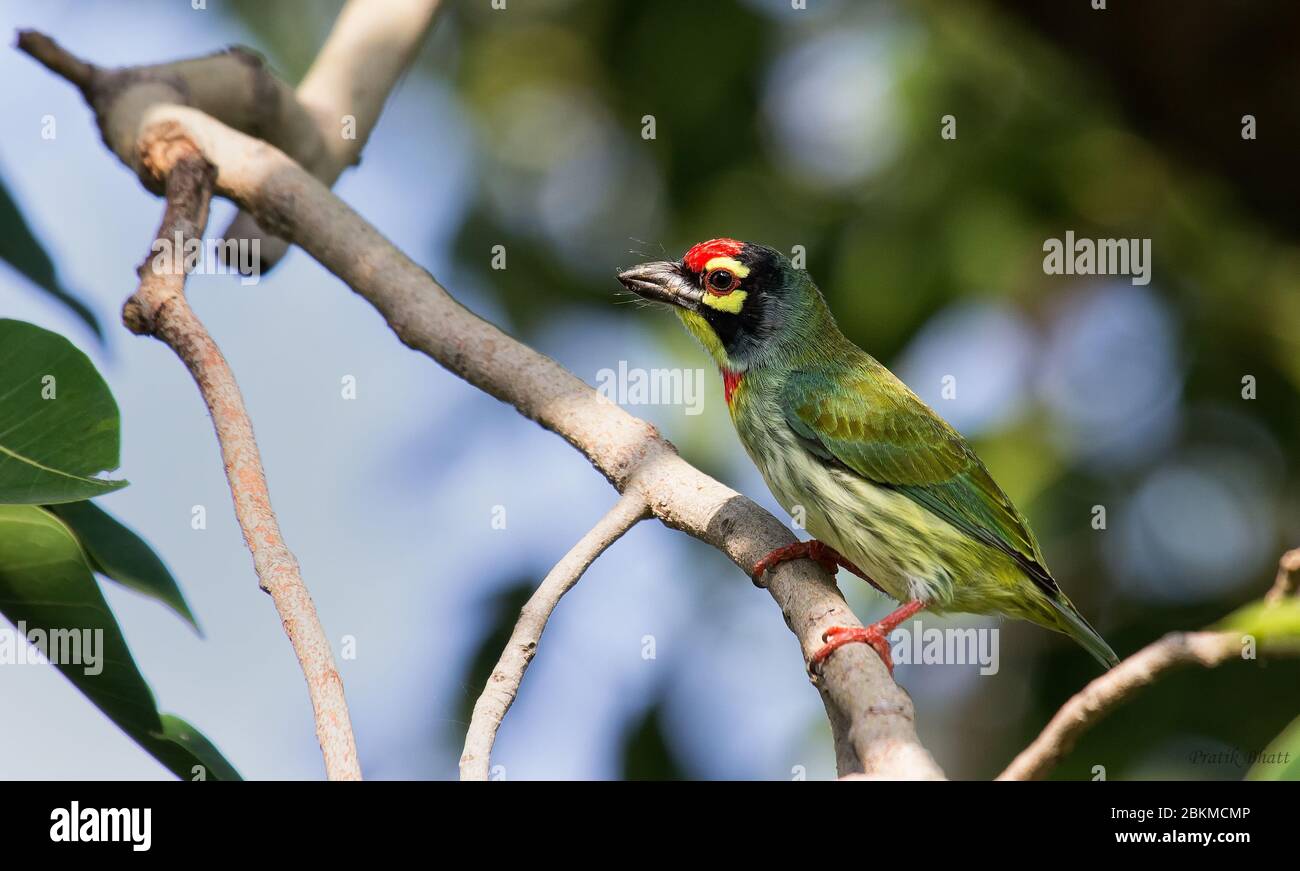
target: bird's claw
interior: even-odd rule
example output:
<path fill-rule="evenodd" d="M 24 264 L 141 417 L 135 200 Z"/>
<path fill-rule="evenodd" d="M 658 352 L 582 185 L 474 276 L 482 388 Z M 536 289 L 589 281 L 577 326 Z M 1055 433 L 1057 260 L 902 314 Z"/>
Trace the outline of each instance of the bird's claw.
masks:
<path fill-rule="evenodd" d="M 859 642 L 869 644 L 878 654 L 892 677 L 893 673 L 893 664 L 888 637 L 899 625 L 926 607 L 927 603 L 920 600 L 914 600 L 902 605 L 890 614 L 873 624 L 863 627 L 832 626 L 824 632 L 822 637 L 823 645 L 809 658 L 809 671 L 814 676 L 820 676 L 822 663 L 837 649 L 845 644 Z"/>
<path fill-rule="evenodd" d="M 850 643 L 867 643 L 879 656 L 892 677 L 893 673 L 893 662 L 887 636 L 875 625 L 864 627 L 856 627 L 834 626 L 825 631 L 822 636 L 823 646 L 813 653 L 809 660 L 809 670 L 815 676 L 820 676 L 823 663 L 838 648 Z"/>
<path fill-rule="evenodd" d="M 807 558 L 816 562 L 833 577 L 842 565 L 859 574 L 857 569 L 832 548 L 817 540 L 799 542 L 773 550 L 754 565 L 751 575 L 754 585 L 764 589 L 768 585 L 764 579 L 765 573 L 780 563 L 800 558 Z"/>

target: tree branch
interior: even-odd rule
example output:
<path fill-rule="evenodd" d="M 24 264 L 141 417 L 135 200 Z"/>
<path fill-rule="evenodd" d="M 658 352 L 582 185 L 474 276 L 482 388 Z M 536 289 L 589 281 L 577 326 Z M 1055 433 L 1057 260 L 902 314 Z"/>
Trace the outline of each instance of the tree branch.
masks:
<path fill-rule="evenodd" d="M 516 697 L 525 672 L 534 656 L 543 631 L 559 601 L 577 582 L 600 554 L 648 514 L 648 508 L 639 493 L 628 491 L 621 496 L 611 510 L 554 566 L 522 609 L 510 638 L 474 707 L 460 762 L 461 780 L 487 780 L 490 768 L 490 757 L 498 729 Z"/>
<path fill-rule="evenodd" d="M 347 167 L 357 163 L 389 95 L 410 64 L 433 23 L 441 0 L 349 0 L 296 92 L 297 101 L 314 117 L 317 128 L 310 140 L 318 138 L 324 147 L 309 159 L 282 144 L 273 142 L 329 188 Z M 288 242 L 264 233 L 250 214 L 241 210 L 224 233 L 227 239 L 260 239 L 261 271 L 268 271 L 288 252 Z M 223 257 L 229 249 L 222 247 Z"/>
<path fill-rule="evenodd" d="M 1169 671 L 1180 666 L 1194 664 L 1212 668 L 1241 655 L 1241 636 L 1237 633 L 1215 632 L 1172 632 L 1144 648 L 1089 684 L 1065 703 L 1040 734 L 996 779 L 1001 780 L 1036 780 L 1046 777 L 1073 748 L 1079 737 L 1138 691 Z"/>
<path fill-rule="evenodd" d="M 301 247 L 378 309 L 401 341 L 558 435 L 580 450 L 619 491 L 638 491 L 656 518 L 721 550 L 746 573 L 764 554 L 796 541 L 787 527 L 754 503 L 686 463 L 654 427 L 608 402 L 553 360 L 521 344 L 461 306 L 433 278 L 282 151 L 231 128 L 150 82 L 126 89 L 113 100 L 94 104 L 109 148 L 151 188 L 172 169 L 164 143 L 181 139 L 193 144 L 217 169 L 216 190 L 252 214 L 263 228 Z M 942 772 L 916 737 L 912 701 L 894 682 L 877 655 L 864 645 L 848 645 L 835 652 L 815 679 L 832 726 L 839 772 L 885 778 L 941 778 Z M 833 625 L 861 626 L 827 573 L 808 560 L 783 563 L 768 576 L 768 589 L 799 642 L 806 663 L 822 643 L 822 634 Z"/>
<path fill-rule="evenodd" d="M 327 145 L 316 117 L 299 102 L 293 90 L 272 73 L 260 55 L 243 47 L 232 47 L 207 56 L 145 66 L 116 69 L 98 67 L 79 61 L 46 35 L 34 31 L 18 31 L 17 47 L 76 85 L 93 108 L 106 144 L 132 137 L 136 131 L 113 129 L 112 121 L 132 115 L 128 112 L 109 113 L 106 108 L 126 100 L 147 104 L 155 101 L 180 102 L 202 108 L 204 112 L 239 130 L 264 139 L 305 164 L 318 164 L 327 152 Z M 149 179 L 151 191 L 162 193 L 161 179 Z"/>
<path fill-rule="evenodd" d="M 1094 680 L 1064 704 L 1036 739 L 998 776 L 997 780 L 1034 780 L 1046 777 L 1073 748 L 1080 736 L 1142 689 L 1169 671 L 1185 665 L 1196 665 L 1213 668 L 1244 655 L 1246 635 L 1240 631 L 1172 632 L 1126 659 L 1117 666 Z M 1295 579 L 1300 567 L 1300 548 L 1286 553 L 1281 557 L 1277 580 L 1265 598 L 1266 610 L 1295 595 Z M 1292 645 L 1269 645 L 1268 652 L 1294 655 L 1300 652 Z"/>
<path fill-rule="evenodd" d="M 272 506 L 252 426 L 231 369 L 204 326 L 190 308 L 185 297 L 185 243 L 202 239 L 216 172 L 209 162 L 183 139 L 155 143 L 168 154 L 152 158 L 169 165 L 165 183 L 166 208 L 152 253 L 139 268 L 140 287 L 124 306 L 123 321 L 133 333 L 153 335 L 168 345 L 188 367 L 210 412 L 219 443 L 237 517 L 253 559 L 261 588 L 271 595 L 306 679 L 327 774 L 330 779 L 360 779 L 361 774 L 342 683 L 334 664 L 331 649 L 295 559 L 283 541 Z"/>

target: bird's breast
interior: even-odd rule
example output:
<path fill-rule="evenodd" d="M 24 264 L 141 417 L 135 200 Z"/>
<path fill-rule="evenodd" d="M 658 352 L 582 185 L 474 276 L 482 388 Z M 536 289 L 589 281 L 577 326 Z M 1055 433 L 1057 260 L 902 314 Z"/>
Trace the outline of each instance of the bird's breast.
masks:
<path fill-rule="evenodd" d="M 741 443 L 754 462 L 777 501 L 812 536 L 836 549 L 865 570 L 891 595 L 903 602 L 917 597 L 941 606 L 954 598 L 954 579 L 982 570 L 972 558 L 977 547 L 957 529 L 894 489 L 877 485 L 845 469 L 827 463 L 808 450 L 787 423 L 777 401 L 753 389 L 738 403 L 733 403 L 732 414 Z"/>

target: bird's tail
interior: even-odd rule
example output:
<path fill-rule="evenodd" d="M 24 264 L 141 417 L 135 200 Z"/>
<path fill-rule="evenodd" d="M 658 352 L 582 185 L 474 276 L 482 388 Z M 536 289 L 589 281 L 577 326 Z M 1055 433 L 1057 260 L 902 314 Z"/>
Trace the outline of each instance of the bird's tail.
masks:
<path fill-rule="evenodd" d="M 1111 668 L 1119 664 L 1119 659 L 1111 648 L 1095 629 L 1087 622 L 1068 599 L 1062 595 L 1047 597 L 1058 619 L 1057 628 L 1077 642 L 1106 668 Z"/>

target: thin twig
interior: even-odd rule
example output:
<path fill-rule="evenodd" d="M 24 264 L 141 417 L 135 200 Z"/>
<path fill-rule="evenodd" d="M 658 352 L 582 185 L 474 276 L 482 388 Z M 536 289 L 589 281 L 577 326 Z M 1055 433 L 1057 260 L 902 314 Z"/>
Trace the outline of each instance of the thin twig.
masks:
<path fill-rule="evenodd" d="M 214 168 L 198 151 L 181 139 L 158 144 L 171 153 L 153 158 L 171 164 L 166 176 L 166 209 L 152 253 L 139 268 L 140 286 L 124 307 L 123 320 L 134 333 L 153 335 L 169 346 L 188 367 L 212 416 L 239 524 L 251 553 L 262 590 L 270 593 L 306 679 L 328 778 L 335 780 L 359 780 L 361 774 L 342 683 L 334 663 L 332 652 L 295 558 L 284 543 L 272 505 L 252 426 L 232 371 L 211 336 L 189 306 L 184 294 L 185 272 L 183 265 L 185 242 L 202 238 L 216 174 Z"/>
<path fill-rule="evenodd" d="M 1300 584 L 1300 548 L 1295 548 L 1283 554 L 1279 562 L 1279 566 L 1274 585 L 1266 595 L 1265 601 L 1271 604 L 1279 602 L 1286 598 L 1297 595 Z"/>
<path fill-rule="evenodd" d="M 91 92 L 92 80 L 96 70 L 94 66 L 76 57 L 65 50 L 46 34 L 30 30 L 18 30 L 16 46 L 53 72 L 76 86 L 87 100 L 91 101 Z"/>
<path fill-rule="evenodd" d="M 1013 760 L 997 780 L 1031 780 L 1045 778 L 1071 750 L 1081 735 L 1143 688 L 1167 672 L 1183 665 L 1198 665 L 1211 669 L 1246 654 L 1245 638 L 1241 632 L 1229 631 L 1172 632 L 1124 660 L 1117 666 L 1094 680 L 1064 704 L 1036 739 Z M 1296 594 L 1296 578 L 1300 571 L 1300 548 L 1286 552 L 1280 559 L 1277 579 L 1265 598 L 1266 608 Z M 1272 645 L 1269 652 L 1295 655 L 1300 652 L 1294 645 Z"/>
<path fill-rule="evenodd" d="M 578 581 L 596 558 L 640 520 L 648 516 L 648 509 L 640 494 L 632 491 L 623 494 L 611 509 L 550 571 L 522 609 L 511 636 L 474 707 L 460 762 L 461 780 L 487 780 L 490 769 L 490 756 L 499 727 L 516 697 L 525 672 L 536 653 L 538 644 L 551 615 L 561 599 Z"/>
<path fill-rule="evenodd" d="M 1036 780 L 1047 776 L 1073 747 L 1080 736 L 1139 690 L 1171 670 L 1184 665 L 1198 664 L 1211 669 L 1241 654 L 1241 634 L 1227 632 L 1174 632 L 1147 646 L 1092 682 L 1066 702 L 1035 740 L 998 776 L 997 780 Z"/>

